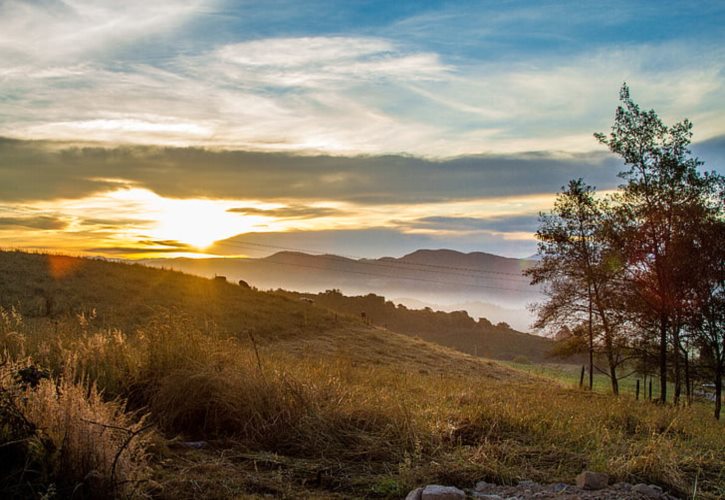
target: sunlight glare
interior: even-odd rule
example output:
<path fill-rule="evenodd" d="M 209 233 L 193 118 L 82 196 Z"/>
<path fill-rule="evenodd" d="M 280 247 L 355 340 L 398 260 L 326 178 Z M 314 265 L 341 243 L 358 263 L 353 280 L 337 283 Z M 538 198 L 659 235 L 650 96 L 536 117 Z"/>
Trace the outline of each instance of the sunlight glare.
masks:
<path fill-rule="evenodd" d="M 128 189 L 115 192 L 116 197 L 136 202 L 143 211 L 143 215 L 156 222 L 149 230 L 150 236 L 161 241 L 173 241 L 189 245 L 202 250 L 216 241 L 228 238 L 234 235 L 254 230 L 254 226 L 263 222 L 265 218 L 257 216 L 242 216 L 227 211 L 238 203 L 227 200 L 189 199 L 177 199 L 165 198 L 145 189 Z"/>

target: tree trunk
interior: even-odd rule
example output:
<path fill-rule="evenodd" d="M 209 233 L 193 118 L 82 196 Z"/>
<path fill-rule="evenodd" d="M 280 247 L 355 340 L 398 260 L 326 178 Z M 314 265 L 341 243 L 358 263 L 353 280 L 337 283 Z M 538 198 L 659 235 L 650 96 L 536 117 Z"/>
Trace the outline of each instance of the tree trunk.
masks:
<path fill-rule="evenodd" d="M 680 348 L 679 327 L 674 324 L 673 333 L 673 361 L 674 381 L 675 387 L 674 389 L 673 404 L 678 405 L 680 399 L 681 391 L 680 357 Z"/>
<path fill-rule="evenodd" d="M 667 346 L 668 348 L 667 340 L 668 318 L 666 313 L 661 313 L 660 318 L 660 351 L 659 355 L 660 381 L 660 402 L 664 404 L 667 402 L 667 380 L 668 376 L 667 369 Z"/>
<path fill-rule="evenodd" d="M 615 396 L 619 396 L 619 387 L 618 380 L 616 372 L 616 364 L 611 361 L 610 362 L 610 375 L 611 379 L 612 391 Z"/>
<path fill-rule="evenodd" d="M 715 379 L 715 410 L 714 415 L 716 419 L 720 419 L 722 404 L 722 381 L 723 371 L 721 367 L 716 370 Z"/>
<path fill-rule="evenodd" d="M 589 389 L 593 391 L 593 367 L 594 369 L 593 360 L 594 344 L 593 335 L 592 298 L 591 285 L 589 285 L 589 292 L 588 296 L 589 300 L 589 311 L 588 309 L 589 316 L 588 320 L 589 346 Z"/>
<path fill-rule="evenodd" d="M 692 403 L 692 395 L 690 375 L 689 356 L 688 351 L 685 349 L 683 355 L 684 367 L 685 383 L 687 404 L 689 407 Z"/>

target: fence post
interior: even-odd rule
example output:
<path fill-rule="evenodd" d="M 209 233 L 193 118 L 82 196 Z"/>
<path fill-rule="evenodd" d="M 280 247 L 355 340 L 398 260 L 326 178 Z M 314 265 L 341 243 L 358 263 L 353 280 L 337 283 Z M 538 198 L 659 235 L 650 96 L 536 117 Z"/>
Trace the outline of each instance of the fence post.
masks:
<path fill-rule="evenodd" d="M 652 398 L 652 380 L 650 377 L 648 392 L 649 390 L 649 399 L 651 402 Z"/>
<path fill-rule="evenodd" d="M 636 381 L 636 400 L 639 400 L 640 390 L 640 381 L 638 378 Z"/>
<path fill-rule="evenodd" d="M 579 388 L 582 388 L 583 386 L 585 371 L 585 367 L 586 366 L 582 365 L 581 369 L 579 385 Z"/>

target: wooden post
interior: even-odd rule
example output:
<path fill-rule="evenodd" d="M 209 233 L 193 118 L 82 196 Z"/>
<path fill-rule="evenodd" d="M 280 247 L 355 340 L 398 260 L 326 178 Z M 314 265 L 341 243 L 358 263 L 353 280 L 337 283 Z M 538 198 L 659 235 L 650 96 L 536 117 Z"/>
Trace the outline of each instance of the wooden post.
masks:
<path fill-rule="evenodd" d="M 581 388 L 583 387 L 585 370 L 585 366 L 583 365 L 582 364 L 580 376 L 579 387 Z"/>
<path fill-rule="evenodd" d="M 650 377 L 649 386 L 649 399 L 651 402 L 652 398 L 652 380 Z"/>
<path fill-rule="evenodd" d="M 636 381 L 636 400 L 639 400 L 640 390 L 640 381 L 638 378 Z"/>

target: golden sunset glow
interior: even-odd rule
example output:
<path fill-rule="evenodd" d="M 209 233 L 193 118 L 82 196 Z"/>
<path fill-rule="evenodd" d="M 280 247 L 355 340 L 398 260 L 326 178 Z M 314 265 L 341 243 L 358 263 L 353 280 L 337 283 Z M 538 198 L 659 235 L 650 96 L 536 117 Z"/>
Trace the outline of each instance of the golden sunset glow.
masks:
<path fill-rule="evenodd" d="M 535 214 L 551 204 L 552 195 L 534 195 L 432 203 L 363 205 L 347 202 L 312 202 L 306 205 L 291 203 L 244 200 L 192 198 L 179 199 L 163 197 L 150 190 L 136 187 L 122 187 L 76 200 L 60 200 L 50 203 L 40 202 L 26 205 L 21 220 L 52 216 L 59 226 L 50 229 L 16 226 L 12 233 L 0 230 L 0 245 L 7 247 L 21 246 L 42 249 L 56 248 L 74 252 L 140 258 L 159 256 L 172 257 L 235 256 L 246 255 L 250 249 L 237 246 L 233 243 L 213 244 L 246 233 L 294 234 L 337 231 L 357 231 L 373 227 L 433 238 L 455 238 L 478 234 L 481 230 L 466 225 L 470 220 L 497 221 L 522 213 Z M 532 233 L 519 231 L 507 232 L 492 228 L 485 231 L 506 240 L 531 241 Z M 320 250 L 319 245 L 305 243 L 304 248 Z M 123 180 L 113 179 L 113 183 L 122 184 Z M 436 214 L 437 218 L 430 219 L 430 214 Z"/>
<path fill-rule="evenodd" d="M 191 199 L 168 199 L 159 196 L 150 191 L 139 189 L 132 189 L 113 192 L 110 197 L 136 204 L 139 216 L 149 218 L 153 221 L 146 234 L 151 239 L 159 241 L 172 241 L 193 246 L 201 251 L 215 241 L 253 230 L 267 219 L 259 216 L 242 216 L 226 211 L 236 204 L 232 202 L 217 200 Z"/>

